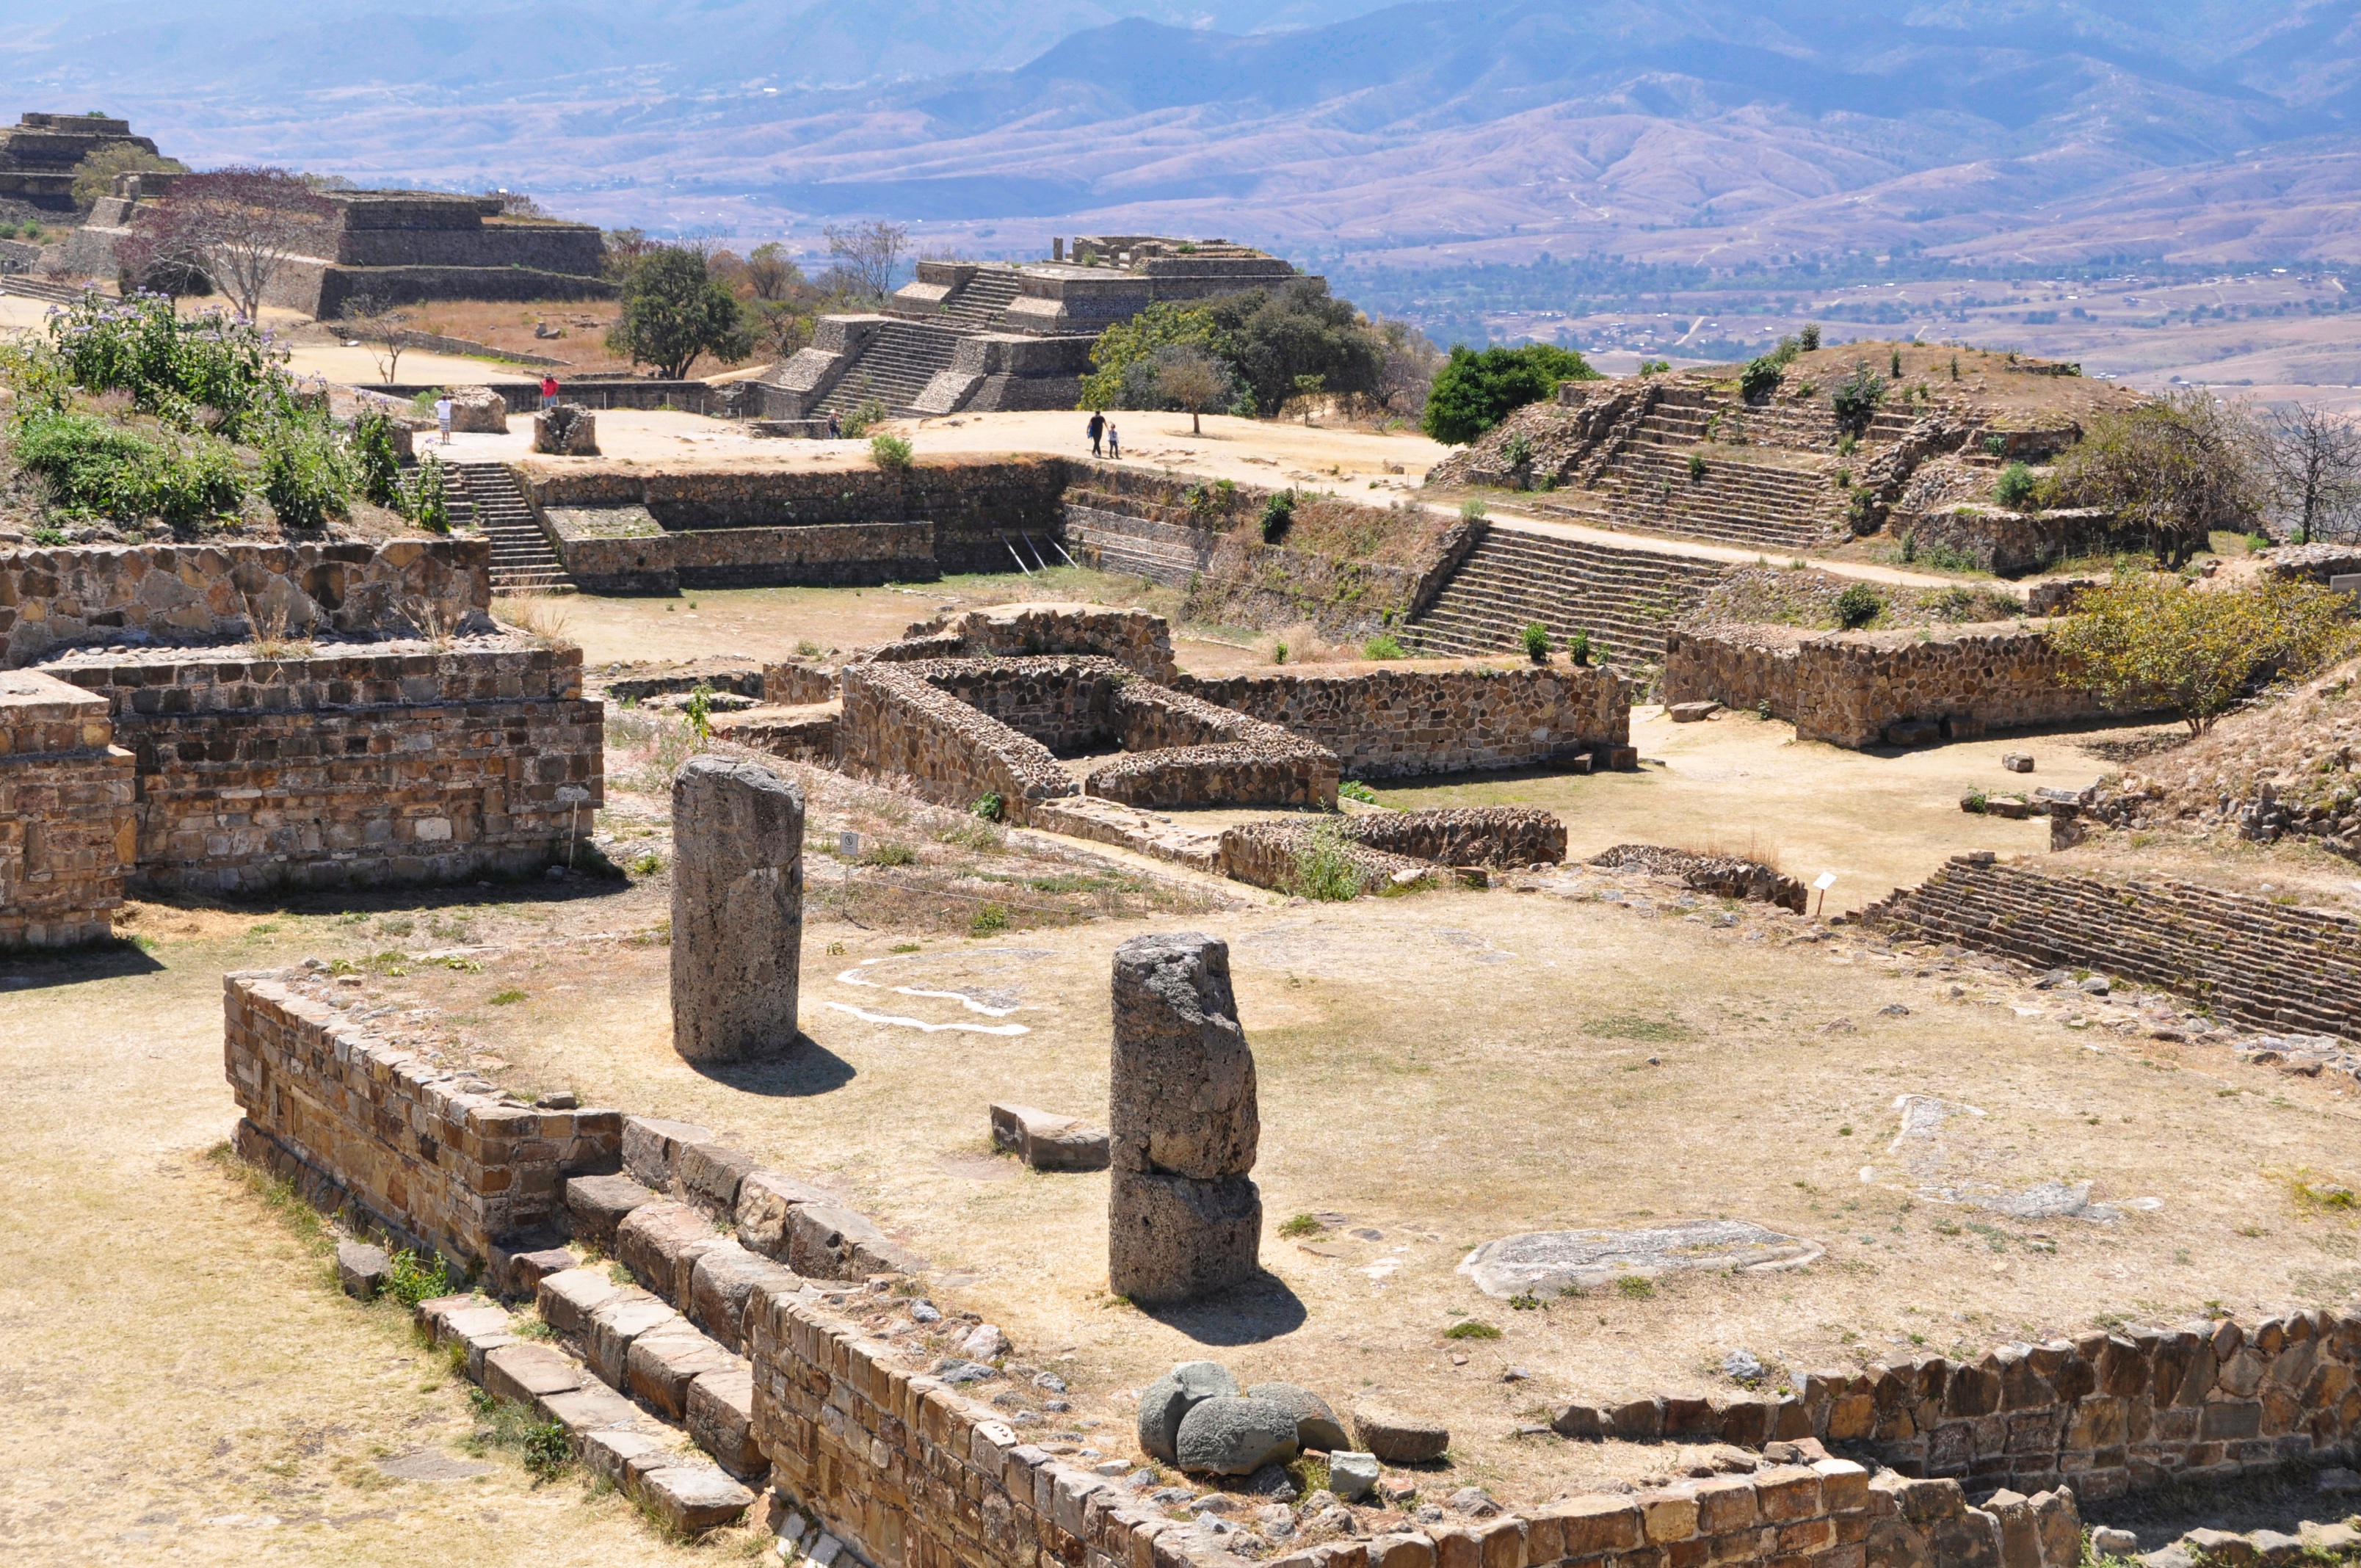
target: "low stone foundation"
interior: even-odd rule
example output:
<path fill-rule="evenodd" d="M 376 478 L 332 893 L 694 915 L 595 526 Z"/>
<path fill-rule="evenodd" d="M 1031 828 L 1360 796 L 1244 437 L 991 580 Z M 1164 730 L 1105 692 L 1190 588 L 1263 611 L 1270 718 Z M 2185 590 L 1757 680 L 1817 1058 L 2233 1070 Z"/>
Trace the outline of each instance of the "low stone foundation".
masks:
<path fill-rule="evenodd" d="M 1607 868 L 1641 867 L 1654 874 L 1673 877 L 1690 889 L 1719 896 L 1762 901 L 1801 914 L 1806 912 L 1806 890 L 1800 880 L 1782 874 L 1768 865 L 1738 857 L 1701 854 L 1653 845 L 1628 844 L 1616 846 L 1590 858 L 1589 864 Z"/>
<path fill-rule="evenodd" d="M 1988 729 L 2063 722 L 2101 716 L 2110 711 L 2091 694 L 2063 682 L 2064 664 L 2040 627 L 2024 623 L 1968 624 L 1938 631 L 1815 632 L 1780 625 L 1723 624 L 1670 631 L 1659 695 L 1667 705 L 1712 700 L 1735 708 L 1761 708 L 1795 724 L 1798 739 L 1856 748 L 1934 738 L 1971 738 Z"/>
<path fill-rule="evenodd" d="M 1181 676 L 1174 688 L 1304 736 L 1334 751 L 1349 778 L 1378 779 L 1536 765 L 1608 751 L 1629 744 L 1630 686 L 1608 668 L 1466 666 L 1410 668 L 1366 664 L 1343 670 L 1307 669 L 1213 677 Z"/>
<path fill-rule="evenodd" d="M 1043 601 L 988 607 L 912 625 L 901 640 L 871 651 L 869 658 L 889 660 L 922 658 L 1089 654 L 1108 658 L 1147 679 L 1187 690 L 1174 660 L 1169 626 L 1161 618 L 1143 610 L 1110 609 L 1092 604 Z"/>
<path fill-rule="evenodd" d="M 2257 1028 L 2312 1032 L 2361 1039 L 2361 925 L 2353 918 L 2179 883 L 2146 880 L 2122 883 L 2048 874 L 2003 864 L 1987 853 L 1955 857 L 1926 883 L 1857 911 L 1853 920 L 2050 967 L 2080 968 L 2174 990 L 2207 1004 L 2216 1016 Z M 2348 1418 L 2361 1420 L 2361 1395 Z"/>
<path fill-rule="evenodd" d="M 285 975 L 234 972 L 225 978 L 225 1069 L 242 1115 L 236 1140 L 241 1156 L 293 1180 L 315 1206 L 345 1212 L 356 1224 L 445 1255 L 471 1271 L 485 1266 L 500 1238 L 547 1223 L 563 1212 L 566 1177 L 615 1171 L 620 1167 L 622 1116 L 614 1111 L 540 1109 L 500 1094 L 490 1085 L 406 1052 L 395 1042 L 354 1027 L 332 1002 L 302 994 Z"/>
<path fill-rule="evenodd" d="M 1291 733 L 1145 681 L 1105 657 L 1074 656 L 876 663 L 849 666 L 843 673 L 844 705 L 838 732 L 842 764 L 857 773 L 907 777 L 932 798 L 961 806 L 997 795 L 1010 821 L 1024 822 L 1032 805 L 1084 792 L 1136 806 L 1243 805 L 1333 805 L 1338 776 L 1334 755 Z M 1126 751 L 1077 782 L 1057 759 L 1111 745 Z"/>
<path fill-rule="evenodd" d="M 0 672 L 0 948 L 67 947 L 106 937 L 137 848 L 133 806 L 136 786 L 131 752 L 115 745 L 105 701 L 36 672 Z"/>
<path fill-rule="evenodd" d="M 269 660 L 159 651 L 116 656 L 81 654 L 48 666 L 46 673 L 102 700 L 118 738 L 137 761 L 135 887 L 228 893 L 395 882 L 447 881 L 492 872 L 531 872 L 565 860 L 603 801 L 603 708 L 580 697 L 580 651 L 544 649 L 489 637 L 442 653 L 424 648 Z"/>

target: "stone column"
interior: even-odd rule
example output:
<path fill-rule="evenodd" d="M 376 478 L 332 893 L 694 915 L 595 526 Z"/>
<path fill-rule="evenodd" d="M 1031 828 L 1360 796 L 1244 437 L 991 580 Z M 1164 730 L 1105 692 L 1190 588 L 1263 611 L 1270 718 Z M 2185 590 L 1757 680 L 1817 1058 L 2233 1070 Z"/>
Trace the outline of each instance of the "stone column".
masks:
<path fill-rule="evenodd" d="M 759 765 L 697 756 L 683 765 L 674 779 L 671 985 L 675 1049 L 689 1061 L 733 1061 L 785 1053 L 796 1040 L 803 893 L 802 850 L 805 806 L 799 787 Z"/>
<path fill-rule="evenodd" d="M 1258 1122 L 1255 1063 L 1236 1017 L 1225 942 L 1194 933 L 1135 938 L 1117 948 L 1113 969 L 1114 1030 L 1111 1082 L 1110 1288 L 1145 1306 L 1180 1301 L 1238 1283 L 1257 1272 L 1262 1214 L 1258 1190 L 1249 1177 L 1257 1154 Z"/>

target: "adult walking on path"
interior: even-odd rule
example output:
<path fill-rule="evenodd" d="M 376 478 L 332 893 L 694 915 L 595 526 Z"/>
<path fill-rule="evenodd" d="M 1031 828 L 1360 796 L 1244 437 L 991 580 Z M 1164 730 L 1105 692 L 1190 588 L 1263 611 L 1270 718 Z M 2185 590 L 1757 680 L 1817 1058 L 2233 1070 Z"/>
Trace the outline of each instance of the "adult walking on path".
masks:
<path fill-rule="evenodd" d="M 438 398 L 434 406 L 440 434 L 440 444 L 447 446 L 451 443 L 454 406 L 451 395 L 446 389 Z"/>
<path fill-rule="evenodd" d="M 1094 457 L 1103 455 L 1102 442 L 1108 422 L 1103 413 L 1094 411 L 1086 427 L 1091 442 Z"/>
<path fill-rule="evenodd" d="M 540 386 L 541 407 L 544 411 L 554 407 L 558 400 L 560 389 L 559 384 L 554 374 L 545 372 Z"/>

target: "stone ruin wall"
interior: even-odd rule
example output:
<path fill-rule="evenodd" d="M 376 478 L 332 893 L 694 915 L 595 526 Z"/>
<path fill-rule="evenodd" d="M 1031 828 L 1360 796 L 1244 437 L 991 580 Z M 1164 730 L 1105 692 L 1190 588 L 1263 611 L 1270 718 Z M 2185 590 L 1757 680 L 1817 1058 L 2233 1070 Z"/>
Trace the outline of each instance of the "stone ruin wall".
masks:
<path fill-rule="evenodd" d="M 1110 609 L 1092 604 L 1040 601 L 984 608 L 912 625 L 901 639 L 869 652 L 868 658 L 899 660 L 917 658 L 1086 654 L 1108 658 L 1147 679 L 1181 689 L 1167 622 L 1145 610 Z"/>
<path fill-rule="evenodd" d="M 345 1212 L 354 1223 L 479 1268 L 503 1236 L 548 1223 L 563 1214 L 565 1178 L 619 1169 L 623 1117 L 614 1111 L 541 1109 L 503 1095 L 479 1079 L 444 1068 L 354 1025 L 340 1008 L 297 994 L 276 975 L 231 973 L 225 978 L 225 1068 L 242 1115 L 234 1141 L 243 1158 L 291 1179 L 315 1207 Z"/>
<path fill-rule="evenodd" d="M 0 672 L 0 948 L 58 948 L 106 937 L 137 849 L 133 807 L 136 790 L 132 754 L 115 743 L 106 703 L 38 672 Z"/>
<path fill-rule="evenodd" d="M 1377 779 L 1518 767 L 1569 759 L 1628 745 L 1630 700 L 1627 684 L 1609 668 L 1455 668 L 1442 670 L 1375 668 L 1334 674 L 1314 669 L 1211 677 L 1180 676 L 1173 688 L 1305 736 L 1337 754 L 1345 777 Z"/>
<path fill-rule="evenodd" d="M 137 758 L 135 887 L 234 894 L 281 888 L 454 880 L 492 872 L 528 872 L 564 860 L 603 801 L 603 707 L 580 696 L 580 652 L 489 640 L 461 652 L 333 654 L 276 660 L 207 657 L 154 650 L 103 663 L 83 655 L 47 672 L 104 703 L 118 741 Z"/>
<path fill-rule="evenodd" d="M 1919 887 L 1902 889 L 1852 915 L 1853 920 L 2048 967 L 2076 967 L 2173 990 L 2211 1007 L 2216 1016 L 2257 1028 L 2361 1036 L 2361 921 L 2186 883 L 2157 880 L 2117 883 L 2039 872 L 2004 864 L 1985 852 L 1953 858 Z"/>
<path fill-rule="evenodd" d="M 0 667 L 14 668 L 41 661 L 62 649 L 90 644 L 233 642 L 253 635 L 250 609 L 280 621 L 287 634 L 409 632 L 416 628 L 411 612 L 430 613 L 462 630 L 489 630 L 490 544 L 484 541 L 401 541 L 382 543 L 148 545 L 112 547 L 0 549 Z"/>
<path fill-rule="evenodd" d="M 1107 658 L 1075 656 L 857 663 L 843 671 L 844 707 L 836 732 L 839 759 L 848 770 L 871 777 L 903 775 L 931 798 L 959 806 L 997 794 L 1010 820 L 1022 823 L 1034 805 L 1085 792 L 1137 806 L 1333 804 L 1338 777 L 1334 755 L 1288 731 L 1144 681 Z M 1116 743 L 1131 749 L 1077 783 L 1057 756 Z"/>
<path fill-rule="evenodd" d="M 1795 724 L 1798 739 L 1856 748 L 1880 744 L 1891 727 L 1916 721 L 1940 722 L 1946 733 L 1967 738 L 1992 729 L 2058 723 L 2097 716 L 2110 711 L 2090 694 L 2061 682 L 2062 662 L 2041 630 L 2010 623 L 1960 627 L 1926 639 L 1908 631 L 1816 633 L 1787 627 L 1725 624 L 1669 631 L 1660 693 L 1666 705 L 1708 700 L 1748 709 L 1767 702 L 1771 712 Z"/>

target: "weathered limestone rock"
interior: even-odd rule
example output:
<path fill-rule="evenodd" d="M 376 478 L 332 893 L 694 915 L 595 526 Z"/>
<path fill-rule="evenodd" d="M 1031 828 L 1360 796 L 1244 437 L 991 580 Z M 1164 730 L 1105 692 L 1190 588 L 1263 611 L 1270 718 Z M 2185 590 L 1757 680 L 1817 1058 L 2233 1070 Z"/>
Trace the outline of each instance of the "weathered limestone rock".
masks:
<path fill-rule="evenodd" d="M 1218 1396 L 1196 1403 L 1183 1419 L 1175 1438 L 1178 1464 L 1184 1472 L 1194 1475 L 1249 1475 L 1267 1464 L 1284 1464 L 1297 1454 L 1296 1418 L 1290 1409 L 1269 1401 L 1249 1398 Z"/>
<path fill-rule="evenodd" d="M 715 1467 L 685 1464 L 648 1471 L 639 1477 L 633 1495 L 677 1534 L 692 1534 L 736 1520 L 755 1500 L 754 1494 Z"/>
<path fill-rule="evenodd" d="M 994 1103 L 989 1108 L 994 1147 L 1017 1154 L 1027 1165 L 1038 1170 L 1084 1171 L 1107 1168 L 1109 1161 L 1109 1135 L 1103 1129 L 1088 1127 L 1076 1119 L 1021 1104 Z"/>
<path fill-rule="evenodd" d="M 1277 1404 L 1290 1410 L 1296 1420 L 1298 1442 L 1302 1449 L 1332 1453 L 1349 1448 L 1349 1440 L 1333 1408 L 1316 1394 L 1295 1385 L 1268 1382 L 1246 1389 L 1246 1398 Z"/>
<path fill-rule="evenodd" d="M 590 456 L 599 455 L 596 433 L 596 416 L 582 405 L 561 402 L 533 415 L 532 451 L 541 454 Z"/>
<path fill-rule="evenodd" d="M 390 1258 L 382 1248 L 352 1240 L 341 1240 L 336 1247 L 335 1265 L 341 1287 L 347 1295 L 365 1301 L 372 1299 L 390 1276 Z"/>
<path fill-rule="evenodd" d="M 456 433 L 507 433 L 507 405 L 503 395 L 488 385 L 453 388 L 449 396 L 453 406 L 452 429 Z"/>
<path fill-rule="evenodd" d="M 1353 1427 L 1364 1449 L 1384 1463 L 1400 1464 L 1422 1464 L 1440 1457 L 1449 1446 L 1449 1431 L 1438 1422 L 1373 1405 L 1362 1405 L 1353 1412 Z"/>
<path fill-rule="evenodd" d="M 1356 1502 L 1374 1492 L 1380 1476 L 1380 1467 L 1375 1455 L 1365 1452 L 1339 1451 L 1329 1454 L 1329 1486 L 1338 1498 L 1346 1503 Z"/>
<path fill-rule="evenodd" d="M 675 1050 L 688 1061 L 734 1061 L 786 1051 L 796 1040 L 803 891 L 802 846 L 805 810 L 801 789 L 761 766 L 697 756 L 684 765 L 674 780 L 671 986 Z"/>
<path fill-rule="evenodd" d="M 754 1435 L 752 1411 L 752 1378 L 749 1368 L 701 1372 L 691 1383 L 687 1398 L 686 1423 L 693 1440 L 731 1475 L 742 1480 L 761 1480 L 769 1465 Z"/>
<path fill-rule="evenodd" d="M 789 1249 L 788 1219 L 793 1211 L 806 1204 L 834 1205 L 836 1194 L 774 1172 L 758 1171 L 743 1179 L 739 1189 L 736 1216 L 741 1245 L 767 1258 L 785 1259 Z"/>
<path fill-rule="evenodd" d="M 734 1351 L 741 1350 L 743 1318 L 747 1303 L 757 1287 L 767 1285 L 792 1291 L 800 1282 L 791 1270 L 738 1245 L 727 1244 L 702 1251 L 692 1265 L 690 1290 L 683 1308 L 691 1319 L 723 1345 Z"/>
<path fill-rule="evenodd" d="M 729 1244 L 716 1234 L 705 1215 L 686 1204 L 658 1202 L 641 1206 L 622 1222 L 616 1234 L 614 1255 L 645 1288 L 673 1303 L 685 1305 L 689 1299 L 694 1266 L 701 1254 Z"/>
<path fill-rule="evenodd" d="M 1235 1397 L 1239 1388 L 1232 1374 L 1218 1363 L 1201 1361 L 1178 1364 L 1140 1394 L 1137 1432 L 1140 1448 L 1149 1456 L 1170 1463 L 1177 1458 L 1177 1433 L 1189 1410 L 1202 1400 L 1218 1397 Z"/>
<path fill-rule="evenodd" d="M 661 1118 L 633 1115 L 625 1117 L 620 1147 L 626 1173 L 659 1194 L 673 1191 L 683 1150 L 712 1140 L 710 1130 L 697 1124 Z"/>
<path fill-rule="evenodd" d="M 1225 943 L 1194 933 L 1136 938 L 1117 948 L 1113 970 L 1114 1030 L 1111 1100 L 1110 1281 L 1112 1290 L 1146 1305 L 1182 1300 L 1223 1288 L 1252 1276 L 1257 1266 L 1262 1204 L 1250 1177 L 1259 1139 L 1255 1064 L 1236 1017 Z"/>

